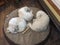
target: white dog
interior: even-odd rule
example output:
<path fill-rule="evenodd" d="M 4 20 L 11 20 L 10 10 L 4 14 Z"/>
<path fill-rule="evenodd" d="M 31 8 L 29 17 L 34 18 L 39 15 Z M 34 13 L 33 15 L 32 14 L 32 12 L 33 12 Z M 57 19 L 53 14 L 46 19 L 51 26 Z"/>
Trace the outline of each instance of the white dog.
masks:
<path fill-rule="evenodd" d="M 31 25 L 31 23 L 28 24 L 28 25 L 32 30 L 37 31 L 42 31 L 46 30 L 48 25 L 49 25 L 49 18 L 47 14 L 43 11 L 41 10 L 42 11 L 38 11 L 36 14 L 36 18 Z"/>
<path fill-rule="evenodd" d="M 26 19 L 24 20 L 28 21 L 32 20 L 33 16 L 32 10 L 28 7 L 23 7 L 19 9 L 18 12 L 18 16 L 21 18 Z"/>
<path fill-rule="evenodd" d="M 16 17 L 11 19 L 10 19 L 7 30 L 7 32 L 15 33 L 24 31 L 26 27 L 26 25 L 27 25 L 25 20 L 23 19 L 18 18 L 20 17 Z"/>
<path fill-rule="evenodd" d="M 16 17 L 11 19 L 10 19 L 8 24 L 7 31 L 7 32 L 16 33 L 17 25 L 17 21 L 18 17 Z"/>

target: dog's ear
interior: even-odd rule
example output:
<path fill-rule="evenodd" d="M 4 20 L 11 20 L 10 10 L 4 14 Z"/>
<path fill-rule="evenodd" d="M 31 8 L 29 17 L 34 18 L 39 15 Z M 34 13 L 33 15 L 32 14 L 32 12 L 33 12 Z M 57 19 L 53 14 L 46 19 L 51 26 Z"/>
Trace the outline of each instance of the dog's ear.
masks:
<path fill-rule="evenodd" d="M 19 17 L 22 18 L 24 14 L 20 11 L 18 14 Z"/>
<path fill-rule="evenodd" d="M 37 11 L 36 16 L 36 18 L 40 17 L 39 18 L 43 15 L 44 15 L 44 12 L 41 10 L 39 11 Z"/>

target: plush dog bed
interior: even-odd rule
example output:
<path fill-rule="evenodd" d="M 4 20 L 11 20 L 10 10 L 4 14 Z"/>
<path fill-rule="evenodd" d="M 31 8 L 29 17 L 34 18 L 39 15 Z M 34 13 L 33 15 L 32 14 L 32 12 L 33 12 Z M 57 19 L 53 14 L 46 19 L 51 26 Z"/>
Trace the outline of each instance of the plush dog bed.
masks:
<path fill-rule="evenodd" d="M 16 43 L 14 44 L 25 45 L 34 45 L 40 43 L 46 39 L 49 34 L 50 31 L 49 28 L 48 26 L 47 31 L 40 32 L 36 32 L 32 30 L 28 27 L 25 29 L 27 30 L 20 33 L 15 34 L 9 33 L 6 32 L 9 20 L 14 17 L 19 17 L 17 16 L 18 14 L 18 9 L 17 9 L 13 11 L 9 14 L 7 16 L 5 20 L 4 27 L 4 32 L 5 38 L 8 40 L 6 41 L 11 40 L 9 41 Z M 34 16 L 38 10 L 41 10 L 39 9 L 34 7 L 30 7 L 33 11 Z"/>

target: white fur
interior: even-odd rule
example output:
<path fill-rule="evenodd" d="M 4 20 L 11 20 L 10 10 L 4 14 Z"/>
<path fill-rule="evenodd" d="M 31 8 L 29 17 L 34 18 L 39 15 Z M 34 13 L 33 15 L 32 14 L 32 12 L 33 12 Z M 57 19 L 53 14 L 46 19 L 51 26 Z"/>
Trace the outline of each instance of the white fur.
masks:
<path fill-rule="evenodd" d="M 36 14 L 36 18 L 32 24 L 30 23 L 28 24 L 31 29 L 35 31 L 42 31 L 46 30 L 49 23 L 49 18 L 47 14 L 43 11 L 41 10 L 40 12 L 39 10 Z"/>
<path fill-rule="evenodd" d="M 11 19 L 10 20 L 8 26 L 7 31 L 13 33 L 17 33 L 15 32 L 14 32 L 17 27 L 17 21 L 18 17 L 16 17 Z"/>
<path fill-rule="evenodd" d="M 19 17 L 21 18 L 21 17 L 27 21 L 28 21 L 32 20 L 33 16 L 32 10 L 28 7 L 23 7 L 19 9 L 18 12 Z"/>
<path fill-rule="evenodd" d="M 23 19 L 18 18 L 20 17 L 16 17 L 11 19 L 10 19 L 7 30 L 7 32 L 15 33 L 24 31 L 26 27 L 26 25 L 27 25 L 25 20 Z"/>
<path fill-rule="evenodd" d="M 21 32 L 25 30 L 26 28 L 27 23 L 26 22 L 24 19 L 20 19 L 18 23 L 18 28 L 19 28 L 18 32 Z"/>

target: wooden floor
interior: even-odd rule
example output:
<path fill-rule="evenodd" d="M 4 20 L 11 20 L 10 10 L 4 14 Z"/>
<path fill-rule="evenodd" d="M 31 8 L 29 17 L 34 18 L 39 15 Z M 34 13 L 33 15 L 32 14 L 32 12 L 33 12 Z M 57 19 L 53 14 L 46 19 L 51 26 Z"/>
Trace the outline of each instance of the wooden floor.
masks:
<path fill-rule="evenodd" d="M 5 5 L 5 6 L 0 7 L 0 45 L 9 45 L 9 44 L 4 37 L 3 31 L 1 30 L 3 30 L 3 26 L 6 15 L 8 14 L 15 9 L 18 8 L 25 6 L 28 6 L 33 7 L 31 6 L 36 7 L 42 9 L 41 7 L 36 0 L 29 0 L 25 1 L 27 0 L 23 0 L 18 4 L 17 4 L 10 2 L 6 4 Z M 41 45 L 60 45 L 60 35 L 56 28 L 52 22 L 51 20 L 51 27 L 50 31 L 51 29 L 51 34 L 50 34 L 48 39 L 46 39 L 46 41 L 42 43 L 38 44 Z"/>

